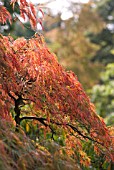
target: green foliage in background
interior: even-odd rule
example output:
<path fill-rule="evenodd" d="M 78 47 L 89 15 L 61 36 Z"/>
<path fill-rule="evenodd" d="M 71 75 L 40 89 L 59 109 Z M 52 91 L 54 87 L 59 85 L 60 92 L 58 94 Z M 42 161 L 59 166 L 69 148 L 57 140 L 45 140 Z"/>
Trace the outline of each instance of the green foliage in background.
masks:
<path fill-rule="evenodd" d="M 92 90 L 92 94 L 91 98 L 93 103 L 95 104 L 97 111 L 98 114 L 104 118 L 105 118 L 106 123 L 109 125 L 114 125 L 114 63 L 112 63 L 107 65 L 105 71 L 101 73 L 101 79 L 100 84 L 98 84 L 94 86 L 93 86 Z"/>

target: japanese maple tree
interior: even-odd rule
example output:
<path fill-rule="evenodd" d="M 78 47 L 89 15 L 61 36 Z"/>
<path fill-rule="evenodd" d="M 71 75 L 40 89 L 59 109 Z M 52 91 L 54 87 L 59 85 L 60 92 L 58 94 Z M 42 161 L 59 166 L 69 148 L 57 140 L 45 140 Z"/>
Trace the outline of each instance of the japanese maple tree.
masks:
<path fill-rule="evenodd" d="M 58 62 L 56 56 L 50 52 L 46 45 L 42 36 L 37 33 L 31 39 L 27 40 L 23 38 L 19 38 L 15 40 L 12 37 L 0 35 L 0 103 L 0 113 L 1 117 L 7 119 L 12 120 L 11 113 L 11 109 L 14 108 L 15 115 L 16 129 L 18 129 L 20 125 L 23 120 L 34 120 L 43 125 L 46 130 L 45 133 L 49 132 L 53 134 L 52 135 L 57 133 L 57 129 L 62 128 L 64 132 L 65 136 L 65 150 L 68 155 L 74 158 L 77 152 L 80 158 L 80 163 L 81 163 L 87 166 L 90 165 L 90 158 L 86 154 L 83 149 L 82 145 L 83 141 L 92 141 L 94 148 L 95 152 L 104 156 L 109 162 L 110 160 L 114 161 L 114 145 L 111 134 L 104 122 L 103 119 L 96 114 L 94 106 L 90 101 L 89 97 L 87 96 L 77 78 L 73 72 L 66 72 Z M 20 0 L 20 9 L 21 17 L 25 18 L 25 14 L 29 17 L 32 27 L 35 28 L 38 21 L 37 20 L 34 6 L 30 3 L 25 0 Z M 0 22 L 5 23 L 8 18 L 11 22 L 11 18 L 10 13 L 4 8 L 6 7 L 0 6 L 0 13 L 2 14 L 0 18 Z M 16 0 L 12 0 L 11 4 L 15 5 Z M 26 111 L 25 106 L 29 106 Z"/>

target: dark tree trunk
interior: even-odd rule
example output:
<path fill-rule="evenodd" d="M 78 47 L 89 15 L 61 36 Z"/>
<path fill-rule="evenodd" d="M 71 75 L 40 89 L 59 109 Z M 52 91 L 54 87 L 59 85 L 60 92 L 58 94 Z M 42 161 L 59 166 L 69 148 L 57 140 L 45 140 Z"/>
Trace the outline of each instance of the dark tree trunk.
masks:
<path fill-rule="evenodd" d="M 16 131 L 17 131 L 21 121 L 20 116 L 21 112 L 20 108 L 20 104 L 22 100 L 22 97 L 20 95 L 19 97 L 16 101 L 15 99 L 15 106 L 14 110 L 16 114 L 15 118 L 16 124 Z"/>

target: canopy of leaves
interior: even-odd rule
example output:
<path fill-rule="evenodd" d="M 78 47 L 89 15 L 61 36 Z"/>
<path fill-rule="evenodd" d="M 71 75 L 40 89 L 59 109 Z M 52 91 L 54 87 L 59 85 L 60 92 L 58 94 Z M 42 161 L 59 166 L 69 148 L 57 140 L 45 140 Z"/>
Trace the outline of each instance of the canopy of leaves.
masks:
<path fill-rule="evenodd" d="M 0 118 L 3 120 L 12 122 L 12 118 L 11 113 L 14 114 L 14 125 L 16 129 L 15 134 L 10 132 L 10 128 L 5 130 L 9 134 L 9 139 L 6 133 L 1 130 L 1 148 L 5 156 L 3 158 L 0 154 L 0 159 L 5 161 L 1 166 L 5 166 L 10 165 L 9 169 L 16 166 L 22 169 L 27 169 L 29 165 L 33 168 L 40 163 L 47 166 L 48 156 L 50 157 L 47 152 L 41 152 L 40 145 L 36 151 L 34 146 L 32 152 L 31 140 L 27 145 L 26 138 L 23 133 L 23 138 L 24 148 L 20 140 L 22 136 L 20 133 L 20 125 L 26 120 L 33 120 L 33 126 L 37 126 L 42 137 L 41 130 L 43 131 L 45 137 L 50 136 L 50 140 L 54 141 L 58 140 L 62 133 L 62 149 L 59 149 L 59 156 L 67 154 L 68 159 L 85 166 L 89 166 L 91 162 L 91 159 L 85 151 L 83 146 L 83 142 L 92 141 L 95 153 L 109 161 L 114 160 L 114 151 L 113 135 L 106 126 L 102 118 L 96 114 L 94 106 L 86 94 L 74 73 L 65 71 L 58 62 L 56 56 L 49 51 L 44 41 L 43 37 L 36 34 L 31 39 L 27 40 L 24 38 L 19 38 L 15 40 L 10 36 L 6 36 L 0 35 L 0 106 Z M 23 16 L 27 12 L 29 18 L 30 18 L 32 26 L 35 26 L 31 16 L 29 14 L 28 3 L 24 0 L 20 4 L 20 9 Z M 3 17 L 6 21 L 6 9 L 2 8 L 4 12 Z M 12 137 L 12 145 L 7 145 L 7 140 L 9 143 Z M 10 159 L 10 155 L 14 155 L 13 160 Z M 71 169 L 76 168 L 77 165 L 73 167 L 70 164 Z M 24 156 L 20 148 L 24 149 Z M 26 131 L 29 131 L 27 124 L 26 125 Z M 3 125 L 0 123 L 1 129 L 3 129 Z M 5 136 L 6 144 L 3 140 Z M 29 160 L 34 163 L 29 164 Z M 15 4 L 16 0 L 11 2 Z M 47 155 L 42 158 L 43 154 Z M 29 7 L 33 8 L 29 3 Z M 39 139 L 36 137 L 34 141 Z M 18 153 L 14 152 L 18 149 Z M 29 144 L 29 152 L 28 150 L 28 146 Z"/>
<path fill-rule="evenodd" d="M 32 105 L 32 111 L 30 110 L 27 114 L 38 118 L 31 117 L 31 119 L 36 119 L 42 123 L 51 130 L 53 131 L 52 124 L 56 124 L 56 128 L 63 127 L 66 132 L 69 142 L 75 139 L 75 148 L 81 150 L 81 141 L 77 140 L 77 137 L 84 139 L 88 139 L 92 140 L 95 144 L 95 146 L 99 148 L 99 153 L 101 149 L 109 159 L 109 154 L 113 159 L 111 152 L 108 151 L 111 150 L 111 138 L 107 129 L 102 119 L 95 114 L 94 106 L 91 104 L 89 99 L 83 90 L 80 83 L 72 72 L 67 72 L 59 65 L 55 56 L 49 52 L 42 39 L 42 38 L 37 35 L 35 37 L 27 41 L 26 39 L 20 38 L 14 41 L 11 37 L 5 37 L 1 36 L 1 49 L 0 53 L 1 59 L 1 63 L 0 72 L 1 70 L 0 82 L 1 86 L 0 87 L 1 95 L 0 99 L 1 114 L 2 117 L 8 117 L 10 114 L 10 109 L 13 105 L 15 106 L 14 110 L 18 116 L 19 113 L 21 115 L 20 122 L 24 119 L 30 118 L 26 117 L 23 117 L 22 105 Z M 19 123 L 18 121 L 15 123 Z"/>

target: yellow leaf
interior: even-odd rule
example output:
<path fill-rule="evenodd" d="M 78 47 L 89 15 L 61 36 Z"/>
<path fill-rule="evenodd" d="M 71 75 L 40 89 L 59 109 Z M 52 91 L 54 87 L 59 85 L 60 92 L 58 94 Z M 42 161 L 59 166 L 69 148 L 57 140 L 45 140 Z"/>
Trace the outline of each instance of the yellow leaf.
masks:
<path fill-rule="evenodd" d="M 29 132 L 30 128 L 28 123 L 26 123 L 26 132 Z"/>

